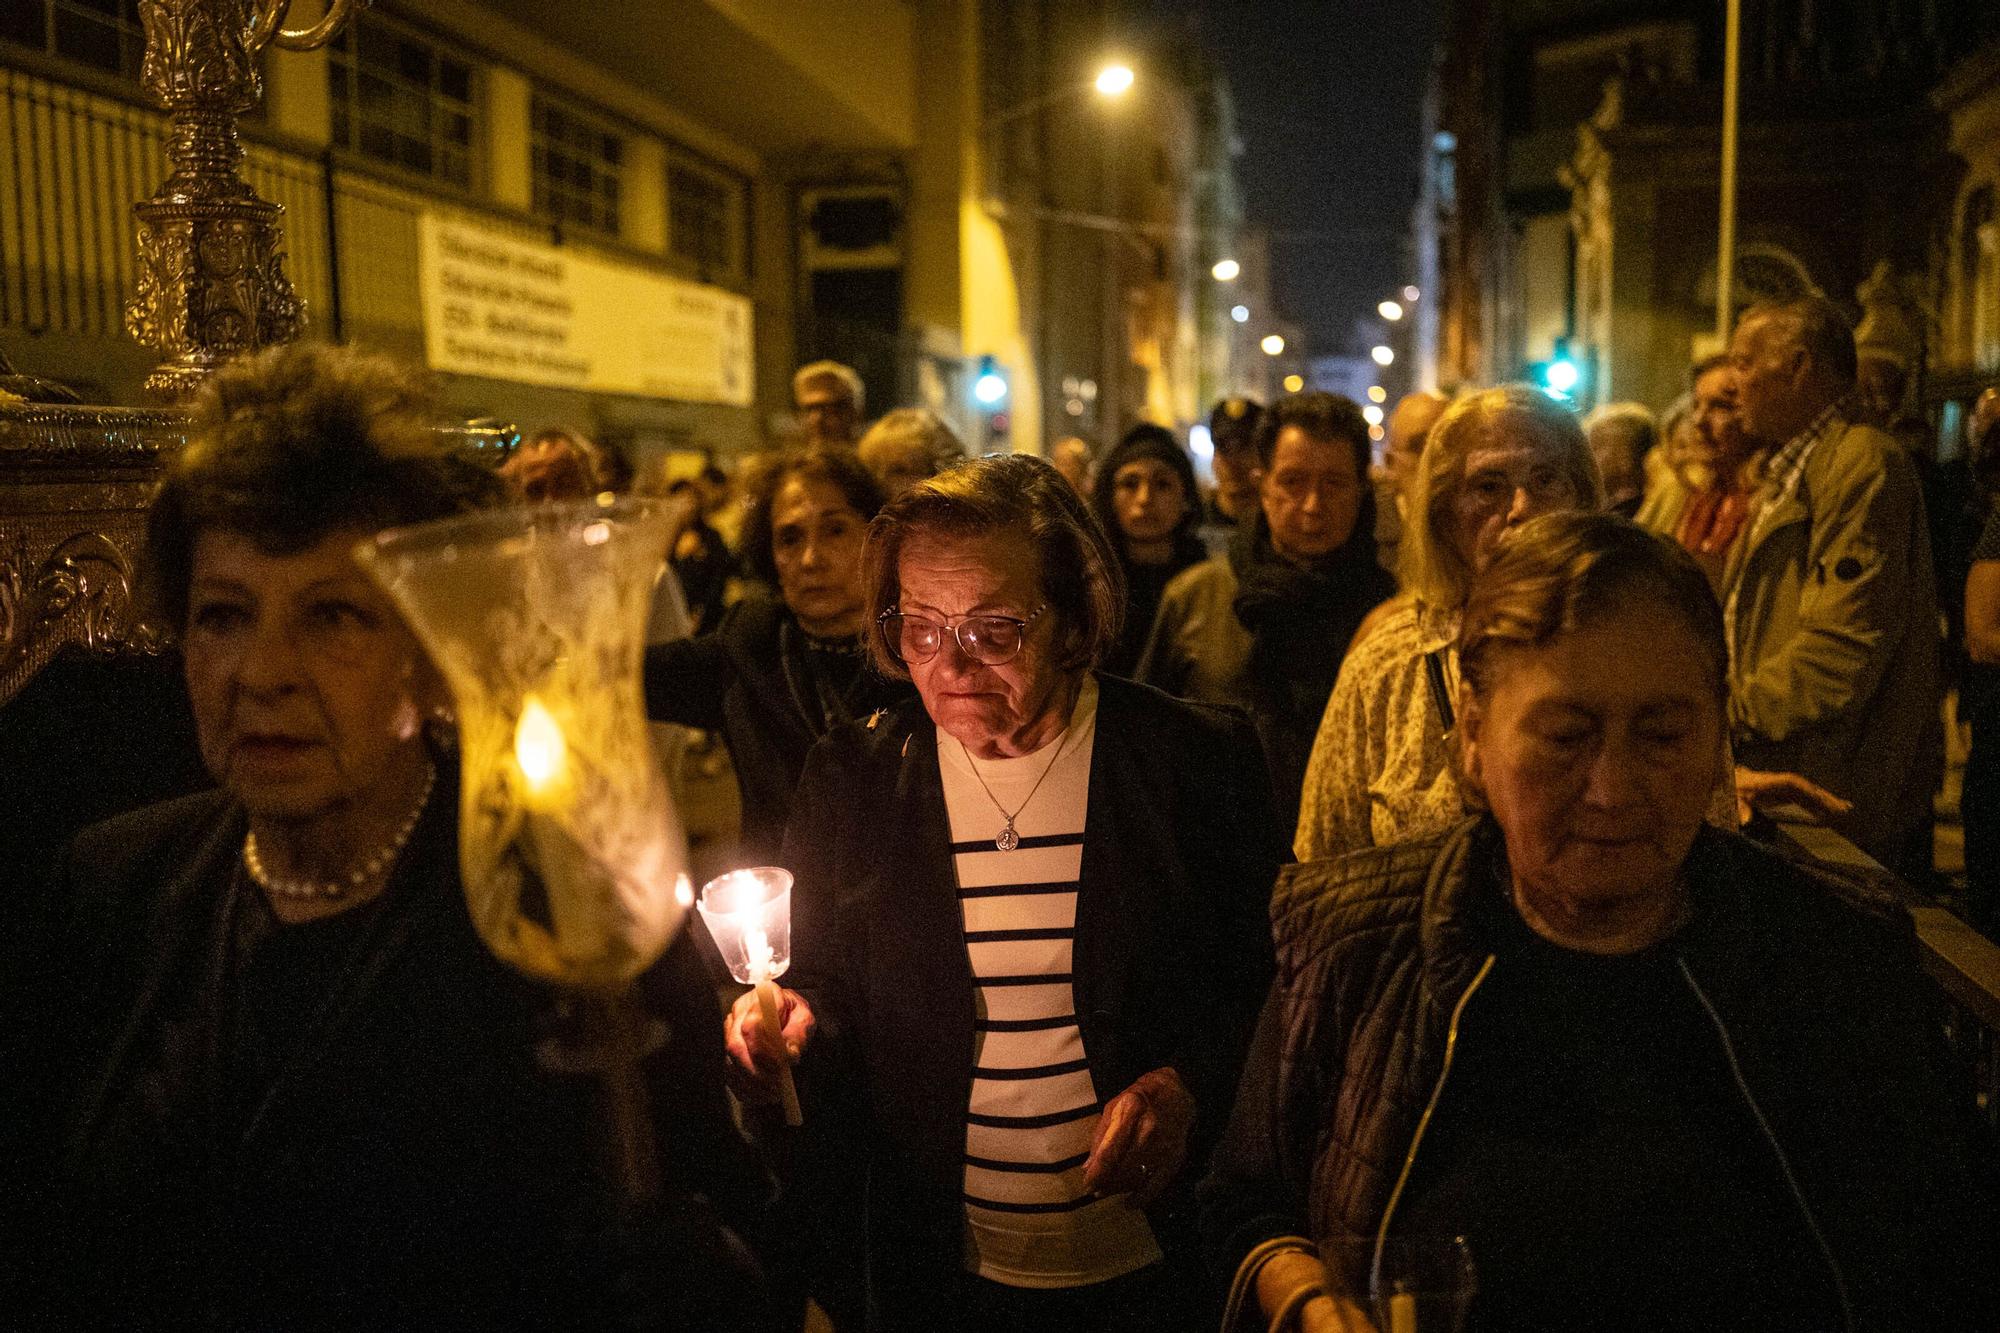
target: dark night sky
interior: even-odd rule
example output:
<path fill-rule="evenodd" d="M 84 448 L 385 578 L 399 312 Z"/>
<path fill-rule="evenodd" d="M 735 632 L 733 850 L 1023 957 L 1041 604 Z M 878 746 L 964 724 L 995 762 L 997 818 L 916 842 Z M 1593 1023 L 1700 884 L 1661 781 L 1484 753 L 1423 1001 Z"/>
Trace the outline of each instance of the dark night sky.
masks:
<path fill-rule="evenodd" d="M 1246 150 L 1238 164 L 1250 221 L 1274 231 L 1335 232 L 1334 238 L 1273 245 L 1274 288 L 1282 313 L 1305 325 L 1313 353 L 1339 351 L 1357 318 L 1374 315 L 1374 305 L 1407 282 L 1405 252 L 1409 213 L 1416 197 L 1421 98 L 1431 50 L 1441 31 L 1443 0 L 1149 0 L 1165 31 L 1191 30 L 1227 73 L 1242 120 L 1240 131 Z"/>

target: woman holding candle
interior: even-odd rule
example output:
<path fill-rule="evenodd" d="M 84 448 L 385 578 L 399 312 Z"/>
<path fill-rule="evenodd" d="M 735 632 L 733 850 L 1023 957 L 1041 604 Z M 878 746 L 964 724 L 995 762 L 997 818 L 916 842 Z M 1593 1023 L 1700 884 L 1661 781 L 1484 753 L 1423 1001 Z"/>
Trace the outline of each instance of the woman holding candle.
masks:
<path fill-rule="evenodd" d="M 1366 1295 L 1390 1245 L 1462 1235 L 1478 1274 L 1470 1330 L 1660 1329 L 1988 1329 L 1998 1326 L 1991 1201 L 1973 1187 L 1970 1095 L 1953 1102 L 1932 990 L 1915 963 L 1908 914 L 1703 822 L 1723 733 L 1726 653 L 1720 612 L 1697 565 L 1676 546 L 1609 515 L 1538 518 L 1509 535 L 1471 586 L 1458 634 L 1459 775 L 1486 812 L 1426 839 L 1286 869 L 1273 904 L 1279 967 L 1229 1129 L 1202 1193 L 1205 1237 L 1265 1320 L 1289 1306 L 1305 1330 L 1344 1329 L 1340 1300 Z M 1319 1247 L 1352 1263 L 1322 1269 Z"/>
<path fill-rule="evenodd" d="M 746 1271 L 745 1254 L 696 1193 L 734 1207 L 763 1186 L 730 1122 L 704 969 L 685 939 L 640 980 L 642 1002 L 674 1027 L 646 1068 L 667 1154 L 668 1202 L 656 1216 L 619 1217 L 609 1189 L 592 1186 L 590 1083 L 544 1071 L 535 1054 L 550 1008 L 545 994 L 481 946 L 459 884 L 456 765 L 431 732 L 444 695 L 413 635 L 350 553 L 376 529 L 488 506 L 506 494 L 498 477 L 433 432 L 423 400 L 393 365 L 348 351 L 301 345 L 249 358 L 213 375 L 147 520 L 147 570 L 160 622 L 178 631 L 201 749 L 219 789 L 127 815 L 81 834 L 64 859 L 55 900 L 61 915 L 26 970 L 40 1017 L 34 1078 L 6 1080 L 40 1145 L 35 1277 L 62 1324 L 227 1327 L 549 1326 L 617 1317 L 621 1276 L 652 1273 L 642 1296 L 684 1327 L 711 1327 L 722 1317 L 708 1291 L 662 1255 Z"/>
<path fill-rule="evenodd" d="M 918 485 L 885 507 L 869 529 L 865 583 L 877 666 L 912 678 L 922 703 L 832 734 L 807 765 L 784 858 L 794 872 L 792 967 L 782 998 L 784 1046 L 797 1052 L 809 1157 L 852 1165 L 864 1190 L 871 1328 L 1174 1328 L 1204 1326 L 1213 1313 L 1190 1291 L 1186 1193 L 1220 1127 L 1269 965 L 1265 904 L 1282 848 L 1255 739 L 1241 716 L 1182 702 L 1094 670 L 1117 635 L 1120 585 L 1107 538 L 1060 473 L 1034 457 L 983 458 Z M 729 1021 L 730 1050 L 743 1066 L 768 1077 L 781 1053 L 747 996 Z"/>
<path fill-rule="evenodd" d="M 776 858 L 808 752 L 831 728 L 908 698 L 908 685 L 883 679 L 866 665 L 860 560 L 864 533 L 883 502 L 877 482 L 850 450 L 793 453 L 775 461 L 753 483 L 744 554 L 747 570 L 778 590 L 781 599 L 749 598 L 731 607 L 712 634 L 648 648 L 645 671 L 648 713 L 655 720 L 720 732 L 730 751 L 743 803 L 739 859 L 748 865 Z"/>

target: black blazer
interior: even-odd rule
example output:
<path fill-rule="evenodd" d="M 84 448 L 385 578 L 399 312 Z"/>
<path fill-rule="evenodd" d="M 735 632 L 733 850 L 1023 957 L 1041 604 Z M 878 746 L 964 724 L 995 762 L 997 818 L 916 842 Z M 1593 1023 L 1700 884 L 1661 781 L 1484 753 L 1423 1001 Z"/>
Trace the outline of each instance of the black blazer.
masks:
<path fill-rule="evenodd" d="M 596 1089 L 590 1080 L 547 1073 L 534 1056 L 551 1008 L 549 993 L 504 967 L 478 941 L 458 882 L 456 782 L 441 774 L 438 790 L 380 901 L 360 909 L 344 960 L 287 1054 L 266 1072 L 245 1077 L 230 1042 L 239 1009 L 228 959 L 243 896 L 258 892 L 237 869 L 246 816 L 224 793 L 211 792 L 144 809 L 85 831 L 69 851 L 59 885 L 70 912 L 35 968 L 42 1029 L 31 1067 L 39 1104 L 19 1107 L 33 1169 L 39 1294 L 65 1322 L 218 1327 L 546 1326 L 608 1314 L 619 1273 L 637 1266 L 656 1275 L 654 1297 L 695 1329 L 724 1324 L 699 1310 L 713 1279 L 687 1284 L 662 1270 L 699 1262 L 742 1266 L 748 1255 L 715 1219 L 709 1200 L 748 1225 L 769 1187 L 729 1116 L 714 992 L 685 932 L 638 984 L 643 1004 L 671 1025 L 670 1039 L 647 1062 L 668 1201 L 658 1217 L 622 1220 L 596 1169 Z M 694 1246 L 701 1260 L 666 1258 Z"/>
<path fill-rule="evenodd" d="M 741 848 L 746 865 L 774 859 L 780 847 L 796 789 L 809 752 L 828 729 L 813 688 L 803 633 L 782 602 L 754 597 L 731 606 L 713 634 L 651 647 L 646 651 L 644 677 L 648 714 L 652 719 L 720 732 L 730 752 L 742 800 Z M 866 666 L 844 708 L 855 719 L 913 696 L 908 683 L 885 681 Z"/>
<path fill-rule="evenodd" d="M 872 1327 L 950 1327 L 946 1299 L 963 1258 L 962 1170 L 974 1044 L 975 997 L 957 897 L 933 722 L 915 703 L 831 735 L 812 754 L 796 800 L 784 861 L 795 873 L 792 973 L 784 981 L 809 999 L 821 1027 L 799 1070 L 807 1134 L 802 1150 L 817 1163 L 815 1223 L 834 1232 L 861 1221 L 858 1190 L 864 1185 Z M 1101 677 L 1079 895 L 1074 967 L 1077 1013 L 1101 1096 L 1113 1097 L 1146 1071 L 1172 1065 L 1198 1105 L 1189 1162 L 1151 1217 L 1172 1257 L 1190 1235 L 1185 1196 L 1222 1129 L 1273 964 L 1266 911 L 1276 869 L 1286 855 L 1255 738 L 1241 714 L 1188 703 L 1118 678 Z"/>

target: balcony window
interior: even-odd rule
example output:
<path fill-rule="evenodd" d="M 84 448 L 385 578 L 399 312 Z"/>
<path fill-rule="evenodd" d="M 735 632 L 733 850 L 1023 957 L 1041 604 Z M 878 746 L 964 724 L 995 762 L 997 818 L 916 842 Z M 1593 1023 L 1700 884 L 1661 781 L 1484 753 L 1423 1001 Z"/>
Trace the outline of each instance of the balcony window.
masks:
<path fill-rule="evenodd" d="M 137 82 L 146 41 L 138 16 L 138 0 L 0 0 L 0 39 Z"/>
<path fill-rule="evenodd" d="M 532 207 L 536 213 L 555 222 L 573 224 L 616 235 L 620 224 L 619 210 L 624 151 L 624 139 L 591 118 L 537 94 L 531 104 Z"/>
<path fill-rule="evenodd" d="M 670 253 L 693 264 L 705 278 L 733 277 L 739 274 L 744 188 L 741 182 L 685 159 L 671 159 L 667 170 Z"/>
<path fill-rule="evenodd" d="M 404 170 L 462 187 L 471 187 L 474 113 L 472 68 L 421 37 L 378 16 L 363 13 L 332 43 L 330 65 L 334 141 L 337 145 Z"/>

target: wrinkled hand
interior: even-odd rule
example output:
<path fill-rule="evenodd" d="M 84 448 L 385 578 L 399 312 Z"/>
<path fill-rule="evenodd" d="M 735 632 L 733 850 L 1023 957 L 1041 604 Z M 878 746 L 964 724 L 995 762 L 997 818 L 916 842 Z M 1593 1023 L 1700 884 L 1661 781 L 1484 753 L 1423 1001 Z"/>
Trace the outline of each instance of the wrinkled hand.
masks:
<path fill-rule="evenodd" d="M 1797 806 L 1821 822 L 1833 824 L 1852 810 L 1852 804 L 1794 772 L 1765 772 L 1736 766 L 1735 773 L 1739 824 L 1747 822 L 1755 811 L 1770 813 L 1786 805 Z"/>
<path fill-rule="evenodd" d="M 1326 1274 L 1316 1256 L 1303 1251 L 1275 1255 L 1258 1274 L 1257 1297 L 1267 1319 L 1282 1307 L 1286 1299 L 1301 1287 L 1318 1287 L 1322 1291 L 1297 1308 L 1296 1327 L 1303 1333 L 1380 1333 L 1363 1306 L 1346 1296 L 1327 1294 L 1325 1290 Z"/>
<path fill-rule="evenodd" d="M 809 1003 L 795 991 L 778 987 L 780 1033 L 770 1033 L 762 1021 L 754 988 L 739 996 L 725 1020 L 725 1045 L 737 1074 L 739 1087 L 758 1095 L 764 1100 L 776 1100 L 779 1095 L 779 1071 L 800 1059 L 817 1025 Z"/>
<path fill-rule="evenodd" d="M 1172 1181 L 1183 1164 L 1195 1113 L 1194 1100 L 1177 1073 L 1169 1067 L 1147 1072 L 1105 1106 L 1083 1176 L 1085 1187 L 1101 1195 L 1129 1194 L 1142 1207 L 1154 1201 Z"/>

